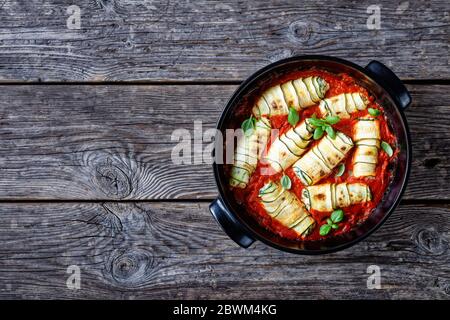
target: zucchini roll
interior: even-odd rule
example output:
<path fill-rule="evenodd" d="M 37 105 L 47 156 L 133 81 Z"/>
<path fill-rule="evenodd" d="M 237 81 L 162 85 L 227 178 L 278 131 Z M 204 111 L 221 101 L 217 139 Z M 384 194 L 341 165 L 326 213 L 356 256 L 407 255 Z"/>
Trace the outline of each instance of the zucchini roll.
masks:
<path fill-rule="evenodd" d="M 294 128 L 289 129 L 286 133 L 276 138 L 272 143 L 265 159 L 268 162 L 275 172 L 279 172 L 284 170 L 291 166 L 294 162 L 298 160 L 305 151 L 311 141 L 313 134 L 315 128 L 306 119 Z"/>
<path fill-rule="evenodd" d="M 361 183 L 342 183 L 338 184 L 330 183 L 312 186 L 309 186 L 303 189 L 302 194 L 302 201 L 308 210 L 314 209 L 318 211 L 327 212 L 332 211 L 338 208 L 343 208 L 355 204 L 367 202 L 373 200 L 368 185 Z"/>
<path fill-rule="evenodd" d="M 356 177 L 371 176 L 375 176 L 378 159 L 378 151 L 380 147 L 380 125 L 379 120 L 369 116 L 358 119 L 354 127 L 354 139 L 356 147 L 353 159 L 353 175 Z"/>
<path fill-rule="evenodd" d="M 315 222 L 303 204 L 293 192 L 284 189 L 280 184 L 270 181 L 261 188 L 259 192 L 259 196 L 261 200 L 261 203 L 267 213 L 273 218 L 288 228 L 293 230 L 301 236 L 306 236 L 314 228 Z"/>
<path fill-rule="evenodd" d="M 264 116 L 287 115 L 289 111 L 289 107 L 292 107 L 298 111 L 301 109 L 316 105 L 324 96 L 329 87 L 328 83 L 322 78 L 318 76 L 312 76 L 305 78 L 301 78 L 283 83 L 283 84 L 271 87 L 263 92 L 262 96 L 257 100 L 255 105 L 252 110 L 253 114 L 257 118 Z"/>
<path fill-rule="evenodd" d="M 324 137 L 300 159 L 294 163 L 293 168 L 294 173 L 296 174 L 304 185 L 313 185 L 331 173 L 334 168 L 342 161 L 353 146 L 352 139 L 341 132 L 336 132 L 336 136 L 334 140 L 327 135 Z"/>
<path fill-rule="evenodd" d="M 365 110 L 369 101 L 363 94 L 355 92 L 357 93 L 345 93 L 325 99 L 320 102 L 319 107 L 321 113 L 324 117 L 329 115 L 334 116 L 338 116 L 342 119 L 346 119 L 350 118 L 350 114 L 361 110 Z"/>
<path fill-rule="evenodd" d="M 258 160 L 264 150 L 269 138 L 271 129 L 271 124 L 267 118 L 262 118 L 256 121 L 256 127 L 252 134 L 248 136 L 244 134 L 238 139 L 234 157 L 234 164 L 231 169 L 231 175 L 229 183 L 232 187 L 245 188 L 249 181 L 251 176 L 256 168 Z"/>

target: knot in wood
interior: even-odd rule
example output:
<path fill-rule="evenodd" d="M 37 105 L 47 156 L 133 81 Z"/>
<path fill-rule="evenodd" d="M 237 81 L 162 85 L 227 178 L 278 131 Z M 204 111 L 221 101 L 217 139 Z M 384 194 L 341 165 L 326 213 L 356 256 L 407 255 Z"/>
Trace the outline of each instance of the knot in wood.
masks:
<path fill-rule="evenodd" d="M 124 252 L 114 252 L 111 259 L 110 274 L 115 282 L 123 286 L 128 286 L 133 287 L 143 283 L 146 278 L 148 270 L 153 266 L 153 257 L 150 252 L 139 249 L 130 249 Z"/>
<path fill-rule="evenodd" d="M 446 295 L 450 295 L 450 281 L 446 279 L 440 278 L 436 278 L 434 284 L 434 286 L 442 290 Z"/>
<path fill-rule="evenodd" d="M 416 240 L 417 244 L 421 250 L 429 254 L 435 255 L 439 255 L 443 254 L 447 251 L 448 245 L 447 241 L 435 230 L 422 229 L 417 233 Z"/>
<path fill-rule="evenodd" d="M 304 43 L 308 41 L 311 37 L 312 32 L 313 32 L 311 24 L 303 21 L 295 21 L 290 24 L 289 29 L 289 38 L 295 42 L 299 42 Z"/>
<path fill-rule="evenodd" d="M 105 164 L 100 164 L 96 166 L 95 179 L 98 186 L 102 192 L 109 197 L 116 199 L 121 199 L 127 197 L 131 192 L 131 182 L 129 178 L 125 172 L 117 166 L 110 163 Z"/>
<path fill-rule="evenodd" d="M 450 283 L 448 282 L 446 282 L 442 287 L 443 292 L 447 295 L 450 295 Z"/>

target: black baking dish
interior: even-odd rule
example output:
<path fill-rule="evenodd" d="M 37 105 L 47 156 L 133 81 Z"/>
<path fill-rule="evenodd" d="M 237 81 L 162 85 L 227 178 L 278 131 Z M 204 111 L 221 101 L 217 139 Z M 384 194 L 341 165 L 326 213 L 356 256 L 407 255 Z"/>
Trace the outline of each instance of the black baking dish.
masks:
<path fill-rule="evenodd" d="M 293 70 L 316 68 L 324 69 L 334 73 L 346 73 L 355 78 L 358 82 L 372 93 L 383 107 L 392 129 L 398 140 L 399 152 L 394 176 L 383 199 L 366 221 L 353 230 L 340 236 L 334 237 L 321 241 L 307 241 L 301 242 L 282 238 L 263 227 L 248 214 L 243 207 L 237 203 L 227 185 L 227 178 L 222 164 L 213 163 L 213 168 L 219 194 L 218 198 L 209 206 L 212 214 L 230 238 L 243 247 L 248 247 L 256 240 L 260 240 L 268 245 L 281 250 L 299 254 L 319 254 L 337 251 L 348 247 L 360 241 L 380 227 L 397 206 L 406 187 L 411 165 L 411 145 L 409 131 L 404 111 L 411 103 L 411 98 L 406 88 L 395 74 L 383 64 L 377 61 L 372 61 L 364 68 L 345 60 L 333 57 L 315 56 L 296 56 L 275 62 L 260 70 L 255 73 L 240 85 L 228 102 L 221 115 L 217 124 L 217 129 L 223 132 L 228 128 L 236 128 L 240 125 L 234 121 L 234 115 L 242 100 L 267 82 Z"/>

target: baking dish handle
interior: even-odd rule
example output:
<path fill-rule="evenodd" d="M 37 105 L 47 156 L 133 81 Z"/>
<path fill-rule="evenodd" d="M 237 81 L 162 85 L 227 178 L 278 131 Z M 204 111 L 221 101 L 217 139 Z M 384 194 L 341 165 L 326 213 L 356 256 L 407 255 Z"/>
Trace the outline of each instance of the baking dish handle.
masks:
<path fill-rule="evenodd" d="M 225 206 L 221 198 L 219 197 L 211 203 L 209 207 L 210 211 L 218 223 L 228 236 L 240 246 L 244 248 L 247 248 L 256 240 L 252 237 L 251 237 L 242 225 Z"/>
<path fill-rule="evenodd" d="M 406 109 L 410 104 L 412 100 L 410 94 L 404 85 L 401 81 L 395 74 L 395 73 L 379 61 L 373 60 L 368 64 L 365 68 L 369 73 L 392 97 L 398 106 L 402 109 Z"/>

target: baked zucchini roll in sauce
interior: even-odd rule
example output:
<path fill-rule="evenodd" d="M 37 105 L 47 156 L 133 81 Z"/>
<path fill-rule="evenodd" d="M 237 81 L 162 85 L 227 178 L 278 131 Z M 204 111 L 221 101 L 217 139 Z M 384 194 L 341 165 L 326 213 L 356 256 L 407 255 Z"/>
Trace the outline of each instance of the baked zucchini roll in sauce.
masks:
<path fill-rule="evenodd" d="M 262 118 L 256 121 L 255 129 L 248 137 L 244 134 L 239 137 L 234 155 L 234 163 L 231 169 L 229 184 L 233 187 L 242 188 L 246 188 L 251 176 L 256 168 L 259 159 L 266 146 L 270 136 L 271 126 L 270 121 L 266 118 Z"/>
<path fill-rule="evenodd" d="M 328 83 L 320 76 L 313 76 L 305 78 L 301 78 L 283 83 L 272 87 L 263 92 L 262 96 L 258 99 L 252 110 L 253 115 L 257 118 L 264 116 L 270 117 L 277 115 L 287 115 L 289 111 L 289 107 L 292 107 L 298 111 L 305 108 L 315 105 L 323 99 L 329 87 Z"/>
<path fill-rule="evenodd" d="M 378 161 L 378 151 L 380 147 L 380 141 L 381 137 L 380 132 L 380 123 L 378 119 L 368 116 L 356 120 L 354 127 L 354 133 L 353 137 L 356 147 L 353 159 L 353 175 L 356 177 L 375 176 L 376 172 L 376 168 Z"/>
<path fill-rule="evenodd" d="M 341 132 L 336 132 L 336 138 L 332 139 L 327 135 L 320 140 L 319 143 L 312 148 L 297 161 L 293 164 L 293 171 L 304 185 L 312 185 L 329 175 L 332 171 L 346 156 L 353 146 L 352 139 L 343 133 Z"/>
<path fill-rule="evenodd" d="M 308 211 L 306 209 L 304 205 L 293 192 L 284 189 L 280 184 L 270 181 L 261 188 L 259 192 L 259 196 L 262 205 L 269 216 L 270 216 L 288 228 L 294 230 L 299 236 L 306 236 L 314 228 L 315 222 Z"/>
<path fill-rule="evenodd" d="M 344 93 L 325 99 L 320 102 L 319 107 L 321 113 L 324 117 L 329 115 L 333 116 L 337 116 L 342 119 L 347 119 L 351 118 L 351 114 L 361 110 L 365 110 L 369 102 L 369 100 L 362 94 L 358 92 L 353 93 Z"/>
<path fill-rule="evenodd" d="M 337 184 L 331 183 L 321 184 L 322 185 L 308 186 L 302 190 L 302 201 L 308 210 L 315 210 L 325 212 L 330 212 L 339 208 L 344 208 L 354 204 L 367 202 L 373 200 L 368 185 L 361 183 L 343 183 Z"/>
<path fill-rule="evenodd" d="M 290 129 L 285 133 L 275 139 L 272 143 L 265 158 L 273 170 L 278 173 L 290 167 L 293 163 L 297 161 L 306 150 L 312 139 L 314 128 L 309 122 L 307 118 L 295 127 Z"/>

